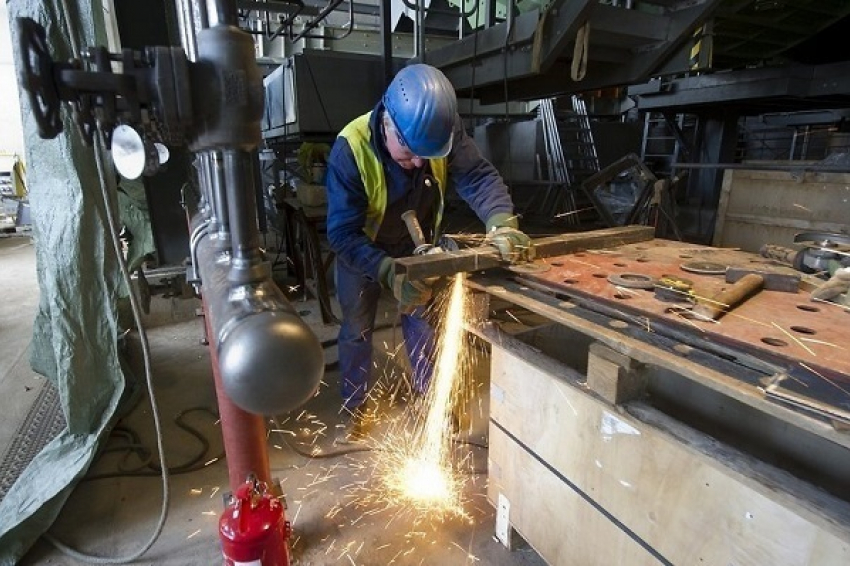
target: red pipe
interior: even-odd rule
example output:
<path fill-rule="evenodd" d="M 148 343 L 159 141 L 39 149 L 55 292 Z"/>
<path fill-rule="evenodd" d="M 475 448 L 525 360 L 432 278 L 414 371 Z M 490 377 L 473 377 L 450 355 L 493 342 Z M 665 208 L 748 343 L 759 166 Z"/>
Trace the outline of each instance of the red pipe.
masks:
<path fill-rule="evenodd" d="M 215 340 L 208 340 L 225 452 L 228 469 L 230 488 L 233 493 L 245 482 L 249 474 L 253 474 L 260 480 L 272 486 L 268 454 L 265 422 L 263 416 L 246 412 L 234 404 L 225 393 L 221 381 Z M 203 301 L 205 325 L 208 338 L 214 335 L 210 325 L 206 301 Z"/>

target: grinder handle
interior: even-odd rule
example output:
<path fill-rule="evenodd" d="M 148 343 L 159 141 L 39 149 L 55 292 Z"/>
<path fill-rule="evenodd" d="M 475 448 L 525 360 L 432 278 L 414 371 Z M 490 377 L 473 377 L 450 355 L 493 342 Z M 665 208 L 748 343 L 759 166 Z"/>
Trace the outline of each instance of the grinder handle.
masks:
<path fill-rule="evenodd" d="M 700 316 L 714 320 L 718 319 L 724 314 L 743 302 L 750 296 L 760 291 L 764 284 L 764 278 L 760 275 L 752 273 L 744 276 L 736 282 L 716 295 L 707 299 L 695 306 L 692 312 Z"/>
<path fill-rule="evenodd" d="M 401 214 L 401 217 L 405 224 L 416 248 L 427 244 L 423 231 L 414 210 L 408 210 Z"/>

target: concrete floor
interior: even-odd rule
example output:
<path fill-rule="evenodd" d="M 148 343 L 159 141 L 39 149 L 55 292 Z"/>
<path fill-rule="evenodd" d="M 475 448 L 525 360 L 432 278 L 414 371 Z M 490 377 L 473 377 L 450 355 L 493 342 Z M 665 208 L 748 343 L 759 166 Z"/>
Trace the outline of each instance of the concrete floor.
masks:
<path fill-rule="evenodd" d="M 317 445 L 325 453 L 341 449 L 332 442 L 339 415 L 338 372 L 328 371 L 318 396 L 301 411 L 278 417 L 268 425 L 271 472 L 282 481 L 294 530 L 292 541 L 293 565 L 347 564 L 384 566 L 389 564 L 434 565 L 541 565 L 544 561 L 527 545 L 510 552 L 494 540 L 494 507 L 485 499 L 487 455 L 486 447 L 458 443 L 456 458 L 466 458 L 465 518 L 451 518 L 441 523 L 384 502 L 372 472 L 373 451 L 316 458 L 306 457 Z M 156 297 L 146 321 L 151 346 L 155 391 L 162 419 L 168 467 L 190 469 L 170 476 L 170 501 L 164 529 L 149 551 L 134 564 L 206 565 L 221 563 L 216 524 L 223 507 L 222 492 L 228 489 L 226 463 L 218 457 L 222 450 L 208 351 L 200 342 L 203 327 L 195 316 L 198 300 Z M 126 435 L 112 439 L 107 446 L 119 451 L 105 451 L 89 473 L 108 476 L 85 481 L 77 487 L 51 531 L 55 537 L 84 552 L 100 556 L 118 557 L 134 553 L 150 539 L 160 516 L 163 497 L 161 481 L 155 471 L 142 465 L 137 456 L 117 449 L 128 442 Z M 0 455 L 26 414 L 44 380 L 29 370 L 26 352 L 38 295 L 33 247 L 28 238 L 0 238 L 0 286 L 4 294 L 0 314 Z M 376 390 L 383 422 L 372 435 L 376 440 L 388 423 L 405 411 L 405 403 L 391 401 L 388 390 L 403 368 L 392 354 L 400 339 L 400 332 L 388 327 L 376 336 L 376 366 L 394 377 Z M 146 396 L 118 426 L 138 434 L 140 444 L 155 450 L 150 404 Z M 486 364 L 480 364 L 470 441 L 486 444 Z M 86 564 L 67 557 L 42 539 L 20 564 Z M 303 300 L 295 305 L 323 341 L 335 337 L 337 326 L 321 324 L 316 302 Z M 379 318 L 391 323 L 394 304 L 388 300 Z M 195 428 L 210 446 L 204 451 L 202 442 L 179 424 Z M 326 362 L 336 361 L 335 347 L 326 349 Z M 138 476 L 127 475 L 126 470 L 137 470 Z"/>

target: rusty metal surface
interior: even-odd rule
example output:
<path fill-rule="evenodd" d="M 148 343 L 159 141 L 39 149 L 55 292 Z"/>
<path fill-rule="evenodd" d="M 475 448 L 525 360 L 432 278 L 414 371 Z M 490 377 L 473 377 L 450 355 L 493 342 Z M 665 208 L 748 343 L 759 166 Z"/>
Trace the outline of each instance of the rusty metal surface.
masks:
<path fill-rule="evenodd" d="M 509 265 L 500 259 L 499 252 L 492 245 L 434 254 L 421 255 L 399 258 L 395 261 L 396 274 L 405 274 L 411 279 L 422 279 L 430 277 L 449 276 L 461 272 L 476 271 Z M 582 250 L 606 248 L 612 246 L 651 240 L 654 231 L 652 227 L 640 226 L 626 226 L 534 239 L 536 257 L 544 258 Z"/>
<path fill-rule="evenodd" d="M 647 326 L 663 321 L 689 331 L 709 341 L 731 345 L 772 360 L 782 360 L 794 375 L 810 374 L 814 381 L 837 380 L 836 391 L 850 400 L 850 344 L 847 339 L 850 322 L 850 311 L 836 305 L 810 301 L 808 292 L 793 293 L 763 290 L 728 312 L 718 321 L 691 320 L 671 308 L 678 304 L 659 300 L 653 291 L 616 286 L 609 281 L 609 276 L 624 273 L 638 273 L 657 278 L 667 276 L 690 280 L 694 295 L 712 297 L 729 285 L 723 275 L 707 275 L 684 271 L 680 267 L 683 263 L 701 261 L 748 268 L 792 272 L 756 255 L 735 250 L 721 249 L 656 239 L 638 243 L 553 257 L 544 260 L 550 267 L 550 271 L 526 275 L 525 279 L 536 282 L 563 293 L 590 298 L 646 318 Z"/>

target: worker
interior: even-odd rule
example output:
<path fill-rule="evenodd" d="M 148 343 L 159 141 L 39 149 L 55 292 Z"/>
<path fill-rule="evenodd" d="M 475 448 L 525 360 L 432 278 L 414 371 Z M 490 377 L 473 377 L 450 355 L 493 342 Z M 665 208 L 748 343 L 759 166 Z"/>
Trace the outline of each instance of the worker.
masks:
<path fill-rule="evenodd" d="M 413 209 L 425 232 L 432 240 L 438 236 L 447 187 L 451 184 L 484 223 L 491 243 L 497 246 L 505 260 L 529 259 L 531 252 L 530 238 L 519 230 L 508 188 L 494 166 L 485 159 L 462 127 L 453 86 L 441 71 L 429 65 L 417 64 L 401 69 L 372 111 L 353 120 L 341 131 L 329 155 L 327 175 L 328 206 L 327 233 L 331 248 L 336 254 L 336 288 L 343 315 L 338 340 L 339 363 L 345 420 L 337 440 L 358 441 L 367 434 L 368 422 L 365 405 L 372 361 L 372 334 L 382 287 L 391 289 L 401 308 L 401 325 L 407 352 L 412 367 L 414 393 L 425 393 L 433 369 L 434 331 L 424 316 L 426 306 L 432 297 L 432 281 L 416 281 L 395 277 L 394 258 L 412 255 L 415 245 L 400 215 Z"/>

